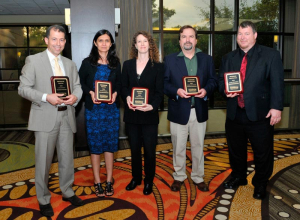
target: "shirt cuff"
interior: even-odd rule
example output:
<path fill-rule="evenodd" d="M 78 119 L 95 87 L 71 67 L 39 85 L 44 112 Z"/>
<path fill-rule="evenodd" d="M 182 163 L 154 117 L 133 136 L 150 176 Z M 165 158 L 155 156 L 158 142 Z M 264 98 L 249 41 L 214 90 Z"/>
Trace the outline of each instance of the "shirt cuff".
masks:
<path fill-rule="evenodd" d="M 46 98 L 47 96 L 46 92 L 45 94 L 43 94 L 42 98 L 42 102 L 47 102 Z"/>
<path fill-rule="evenodd" d="M 206 95 L 203 99 L 204 101 L 208 101 L 206 100 L 208 99 Z"/>

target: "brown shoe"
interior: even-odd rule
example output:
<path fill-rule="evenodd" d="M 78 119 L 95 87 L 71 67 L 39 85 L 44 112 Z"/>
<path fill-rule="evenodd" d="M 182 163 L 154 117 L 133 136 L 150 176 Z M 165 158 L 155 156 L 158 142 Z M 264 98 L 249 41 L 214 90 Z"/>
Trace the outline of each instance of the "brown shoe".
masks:
<path fill-rule="evenodd" d="M 208 184 L 207 186 L 204 182 L 198 183 L 193 182 L 197 187 L 200 191 L 206 192 L 210 190 L 209 189 Z"/>
<path fill-rule="evenodd" d="M 184 182 L 178 181 L 179 180 L 174 180 L 173 184 L 171 186 L 171 190 L 176 192 L 180 190 L 181 186 Z"/>

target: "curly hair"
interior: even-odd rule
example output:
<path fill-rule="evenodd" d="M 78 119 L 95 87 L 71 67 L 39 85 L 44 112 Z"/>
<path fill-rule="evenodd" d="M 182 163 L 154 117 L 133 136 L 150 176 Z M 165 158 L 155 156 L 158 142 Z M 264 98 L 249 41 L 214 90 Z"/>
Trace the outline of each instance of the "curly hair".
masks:
<path fill-rule="evenodd" d="M 153 66 L 153 62 L 157 62 L 156 63 L 160 62 L 159 59 L 159 52 L 154 40 L 151 34 L 145 31 L 139 31 L 135 33 L 133 37 L 132 42 L 130 53 L 130 57 L 133 58 L 138 58 L 138 50 L 137 50 L 135 45 L 136 43 L 137 36 L 142 35 L 148 40 L 149 44 L 149 58 Z"/>
<path fill-rule="evenodd" d="M 109 50 L 107 56 L 108 63 L 108 67 L 112 69 L 116 68 L 119 62 L 120 62 L 118 57 L 116 53 L 116 46 L 113 38 L 111 34 L 108 30 L 107 30 L 104 29 L 100 30 L 95 34 L 92 45 L 92 48 L 88 58 L 89 58 L 91 63 L 94 65 L 98 65 L 98 61 L 101 57 L 100 56 L 97 48 L 94 43 L 95 42 L 96 42 L 99 37 L 105 34 L 109 36 L 111 41 L 112 45 Z"/>

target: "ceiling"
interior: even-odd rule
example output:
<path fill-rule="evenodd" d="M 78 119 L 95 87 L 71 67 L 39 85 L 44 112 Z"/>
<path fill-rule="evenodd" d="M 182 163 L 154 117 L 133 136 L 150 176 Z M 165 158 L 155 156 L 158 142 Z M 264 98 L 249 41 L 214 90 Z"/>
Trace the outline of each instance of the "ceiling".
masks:
<path fill-rule="evenodd" d="M 66 8 L 70 8 L 70 5 L 69 0 L 0 0 L 0 15 L 64 15 L 64 9 Z"/>

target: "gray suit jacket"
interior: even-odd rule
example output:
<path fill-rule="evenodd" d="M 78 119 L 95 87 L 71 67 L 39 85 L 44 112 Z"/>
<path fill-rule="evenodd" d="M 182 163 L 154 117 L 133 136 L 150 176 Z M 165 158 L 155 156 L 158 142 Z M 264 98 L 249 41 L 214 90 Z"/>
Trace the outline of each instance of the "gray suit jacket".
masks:
<path fill-rule="evenodd" d="M 49 132 L 54 128 L 57 111 L 57 107 L 50 104 L 50 103 L 42 101 L 42 97 L 44 93 L 51 94 L 52 92 L 51 83 L 50 79 L 53 74 L 51 66 L 46 50 L 42 52 L 28 57 L 27 56 L 20 78 L 20 83 L 18 90 L 19 95 L 28 100 L 32 102 L 28 125 L 28 130 L 37 131 Z M 82 95 L 82 91 L 77 70 L 75 63 L 68 59 L 62 56 L 62 61 L 64 66 L 65 74 L 69 77 L 71 93 L 78 98 L 77 102 L 72 106 L 68 105 L 67 107 L 69 123 L 73 133 L 76 132 L 75 109 L 74 107 L 80 100 Z"/>

